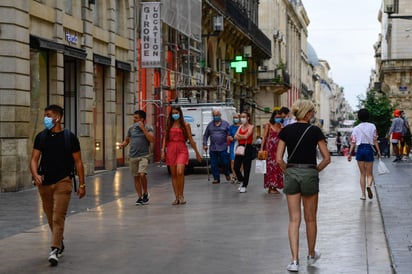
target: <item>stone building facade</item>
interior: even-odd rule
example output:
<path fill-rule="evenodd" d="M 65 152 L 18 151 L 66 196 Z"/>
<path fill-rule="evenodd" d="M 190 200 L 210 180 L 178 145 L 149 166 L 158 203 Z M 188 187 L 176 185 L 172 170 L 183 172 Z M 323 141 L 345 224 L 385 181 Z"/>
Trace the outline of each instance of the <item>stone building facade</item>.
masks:
<path fill-rule="evenodd" d="M 394 106 L 405 111 L 407 117 L 412 118 L 412 50 L 411 46 L 412 40 L 412 34 L 410 29 L 412 17 L 412 2 L 405 0 L 400 0 L 396 1 L 388 1 L 397 3 L 398 11 L 391 14 L 385 13 L 385 9 L 384 4 L 379 12 L 378 18 L 381 24 L 381 34 L 378 41 L 375 45 L 375 54 L 376 66 L 375 75 L 371 76 L 372 82 L 371 87 L 379 87 L 389 98 Z"/>
<path fill-rule="evenodd" d="M 76 133 L 80 140 L 86 174 L 90 175 L 99 169 L 111 170 L 124 163 L 124 151 L 117 148 L 116 143 L 123 140 L 127 126 L 130 122 L 127 118 L 135 109 L 135 85 L 136 36 L 135 5 L 139 1 L 125 0 L 92 1 L 88 0 L 35 0 L 13 0 L 0 2 L 0 41 L 2 45 L 0 51 L 0 191 L 14 191 L 31 186 L 29 163 L 33 141 L 36 134 L 43 129 L 43 119 L 44 107 L 50 104 L 58 104 L 64 107 L 64 126 Z"/>

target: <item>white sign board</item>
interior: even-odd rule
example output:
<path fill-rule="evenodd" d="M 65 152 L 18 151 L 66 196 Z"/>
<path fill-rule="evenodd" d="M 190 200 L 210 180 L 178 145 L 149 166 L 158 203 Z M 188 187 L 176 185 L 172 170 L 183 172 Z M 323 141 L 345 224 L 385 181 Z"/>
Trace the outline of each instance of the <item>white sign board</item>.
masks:
<path fill-rule="evenodd" d="M 141 66 L 144 68 L 161 68 L 161 33 L 160 6 L 160 2 L 143 2 L 141 12 Z"/>

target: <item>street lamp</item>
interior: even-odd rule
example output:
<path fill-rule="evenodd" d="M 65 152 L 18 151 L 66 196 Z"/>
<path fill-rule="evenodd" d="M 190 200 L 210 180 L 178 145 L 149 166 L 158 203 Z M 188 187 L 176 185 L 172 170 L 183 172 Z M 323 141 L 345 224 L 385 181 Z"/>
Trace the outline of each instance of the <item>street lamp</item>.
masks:
<path fill-rule="evenodd" d="M 386 13 L 388 14 L 388 18 L 395 19 L 405 19 L 410 20 L 412 19 L 412 15 L 392 15 L 394 14 L 398 14 L 399 12 L 399 0 L 384 0 L 384 13 Z"/>

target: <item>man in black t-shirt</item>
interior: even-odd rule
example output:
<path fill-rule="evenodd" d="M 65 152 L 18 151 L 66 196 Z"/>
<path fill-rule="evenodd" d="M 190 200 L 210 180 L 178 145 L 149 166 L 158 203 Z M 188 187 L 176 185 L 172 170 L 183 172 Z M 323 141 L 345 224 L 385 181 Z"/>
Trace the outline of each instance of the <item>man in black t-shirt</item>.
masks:
<path fill-rule="evenodd" d="M 82 161 L 79 141 L 75 135 L 70 132 L 69 138 L 65 138 L 65 133 L 61 126 L 61 120 L 63 116 L 63 109 L 57 105 L 51 105 L 45 108 L 44 123 L 47 131 L 38 133 L 35 139 L 30 163 L 30 167 L 34 183 L 37 187 L 42 200 L 43 209 L 47 217 L 48 223 L 52 233 L 51 248 L 48 258 L 51 265 L 54 266 L 58 265 L 59 257 L 64 249 L 63 241 L 64 225 L 68 207 L 70 200 L 73 186 L 71 178 L 72 175 L 73 161 L 77 171 L 80 184 L 76 194 L 81 198 L 85 196 L 85 188 L 84 169 Z M 65 144 L 66 140 L 70 142 L 70 145 Z M 41 161 L 39 166 L 39 160 L 41 156 Z M 66 151 L 69 147 L 71 151 Z"/>

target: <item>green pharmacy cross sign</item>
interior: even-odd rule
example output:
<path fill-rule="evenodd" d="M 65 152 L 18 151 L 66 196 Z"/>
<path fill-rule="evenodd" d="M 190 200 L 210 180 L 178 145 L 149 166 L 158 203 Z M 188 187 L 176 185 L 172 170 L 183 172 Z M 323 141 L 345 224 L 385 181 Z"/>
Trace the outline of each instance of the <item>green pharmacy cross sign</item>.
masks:
<path fill-rule="evenodd" d="M 241 56 L 235 56 L 235 60 L 233 61 L 231 61 L 231 68 L 235 68 L 235 72 L 238 73 L 242 73 L 244 68 L 247 68 L 248 66 L 248 65 L 247 61 L 243 60 L 243 57 Z"/>

